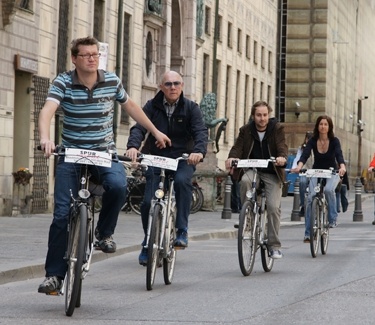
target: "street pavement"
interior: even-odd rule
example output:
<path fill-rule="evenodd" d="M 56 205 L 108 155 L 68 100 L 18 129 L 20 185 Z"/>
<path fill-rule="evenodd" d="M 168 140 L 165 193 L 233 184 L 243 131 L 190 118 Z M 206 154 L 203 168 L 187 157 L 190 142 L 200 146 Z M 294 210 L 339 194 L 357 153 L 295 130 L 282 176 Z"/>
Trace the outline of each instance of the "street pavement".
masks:
<path fill-rule="evenodd" d="M 0 244 L 2 248 L 0 252 L 0 284 L 34 278 L 44 278 L 44 263 L 47 250 L 48 231 L 53 214 L 38 214 L 36 215 L 22 215 L 10 217 L 0 217 Z M 217 206 L 215 211 L 201 211 L 190 216 L 189 227 L 189 240 L 206 240 L 212 238 L 236 238 L 236 231 L 233 226 L 238 219 L 238 214 L 229 214 L 230 218 L 224 219 L 222 214 L 223 206 Z M 140 217 L 136 214 L 121 212 L 114 236 L 117 246 L 117 252 L 113 254 L 106 254 L 99 251 L 94 252 L 93 262 L 99 261 L 126 253 L 140 250 L 143 234 Z M 291 221 L 294 202 L 294 196 L 282 197 L 282 213 L 281 226 L 301 225 L 305 222 L 303 218 L 299 221 Z M 339 215 L 349 219 L 352 218 L 355 205 L 355 191 L 348 192 L 349 208 L 347 212 Z M 359 197 L 361 202 L 366 199 L 372 199 L 373 194 L 362 193 Z M 373 209 L 369 211 L 362 211 L 368 215 L 373 215 Z"/>

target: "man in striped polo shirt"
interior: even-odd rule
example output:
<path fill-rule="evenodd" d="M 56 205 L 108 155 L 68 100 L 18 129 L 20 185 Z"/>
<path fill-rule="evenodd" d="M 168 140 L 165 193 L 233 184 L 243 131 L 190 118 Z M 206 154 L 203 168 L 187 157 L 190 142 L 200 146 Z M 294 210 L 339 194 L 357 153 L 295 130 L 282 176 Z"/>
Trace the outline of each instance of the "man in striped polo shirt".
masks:
<path fill-rule="evenodd" d="M 74 39 L 71 48 L 71 59 L 76 69 L 59 74 L 52 83 L 44 106 L 39 115 L 39 126 L 40 144 L 48 158 L 55 149 L 55 143 L 50 137 L 50 124 L 57 110 L 60 106 L 64 114 L 61 138 L 63 147 L 105 151 L 110 148 L 115 150 L 113 127 L 114 107 L 114 101 L 119 102 L 122 109 L 126 110 L 130 116 L 147 129 L 156 138 L 156 145 L 162 148 L 171 144 L 170 139 L 164 134 L 157 130 L 141 109 L 127 94 L 119 78 L 113 73 L 98 69 L 100 53 L 98 41 L 92 37 Z M 63 159 L 59 159 L 56 170 L 56 174 L 54 194 L 54 214 L 49 233 L 48 249 L 45 266 L 46 278 L 38 288 L 38 292 L 49 294 L 60 290 L 67 268 L 67 264 L 65 260 L 67 224 L 71 196 L 70 191 L 76 192 L 78 184 L 79 164 L 65 163 Z M 110 168 L 93 166 L 92 173 L 101 183 L 105 191 L 102 198 L 102 209 L 100 213 L 95 233 L 101 250 L 106 253 L 115 253 L 116 245 L 112 237 L 117 223 L 118 215 L 125 199 L 126 185 L 126 177 L 123 166 L 113 162 Z"/>

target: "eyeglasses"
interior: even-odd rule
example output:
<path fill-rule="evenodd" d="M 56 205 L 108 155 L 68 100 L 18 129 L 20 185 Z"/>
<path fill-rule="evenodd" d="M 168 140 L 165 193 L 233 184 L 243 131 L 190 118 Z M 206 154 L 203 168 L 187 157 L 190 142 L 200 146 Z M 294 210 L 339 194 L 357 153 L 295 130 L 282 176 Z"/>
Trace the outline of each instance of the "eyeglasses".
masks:
<path fill-rule="evenodd" d="M 93 54 L 77 54 L 77 56 L 79 56 L 85 59 L 89 60 L 90 58 L 97 59 L 101 56 L 101 53 L 97 53 Z"/>
<path fill-rule="evenodd" d="M 164 85 L 165 87 L 170 88 L 171 88 L 173 84 L 174 87 L 177 87 L 181 85 L 181 82 L 179 81 L 176 81 L 172 82 L 165 82 Z"/>

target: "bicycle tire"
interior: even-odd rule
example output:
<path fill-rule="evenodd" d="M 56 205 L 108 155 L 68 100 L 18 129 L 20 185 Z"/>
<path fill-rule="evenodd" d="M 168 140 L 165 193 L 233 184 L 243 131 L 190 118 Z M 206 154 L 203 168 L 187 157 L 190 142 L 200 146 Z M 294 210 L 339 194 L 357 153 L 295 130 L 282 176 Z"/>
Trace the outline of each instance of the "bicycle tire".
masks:
<path fill-rule="evenodd" d="M 139 215 L 141 214 L 141 205 L 143 201 L 145 189 L 145 183 L 143 182 L 136 185 L 134 185 L 129 194 L 128 200 L 130 207 L 132 211 Z"/>
<path fill-rule="evenodd" d="M 264 241 L 262 245 L 261 246 L 261 259 L 263 268 L 265 272 L 269 272 L 273 269 L 274 259 L 270 257 L 270 255 L 269 248 L 267 244 L 268 240 L 268 218 L 267 211 L 265 208 L 264 213 L 264 231 L 263 229 L 264 235 Z"/>
<path fill-rule="evenodd" d="M 159 241 L 160 237 L 161 217 L 161 208 L 160 204 L 155 204 L 153 211 L 152 218 L 150 235 L 148 243 L 148 259 L 146 267 L 147 268 L 146 273 L 146 286 L 147 290 L 152 290 L 155 278 L 156 270 L 159 263 Z"/>
<path fill-rule="evenodd" d="M 315 258 L 317 255 L 318 250 L 319 246 L 320 236 L 320 218 L 321 210 L 319 200 L 316 196 L 312 202 L 311 207 L 310 228 L 310 249 L 312 257 Z"/>
<path fill-rule="evenodd" d="M 168 223 L 168 227 L 166 227 L 165 231 L 164 242 L 163 246 L 166 251 L 164 255 L 163 262 L 163 269 L 164 283 L 167 285 L 171 284 L 173 278 L 175 266 L 177 252 L 174 246 L 174 242 L 176 238 L 175 218 L 177 210 L 174 203 L 171 213 L 172 214 Z"/>
<path fill-rule="evenodd" d="M 87 225 L 88 210 L 86 205 L 83 204 L 79 206 L 79 215 L 71 219 L 76 221 L 70 224 L 67 260 L 68 265 L 66 281 L 65 306 L 65 312 L 67 316 L 71 316 L 74 312 L 77 302 L 77 298 L 81 291 L 80 288 L 82 279 L 81 278 L 82 267 L 84 258 L 84 253 L 86 237 Z"/>
<path fill-rule="evenodd" d="M 322 215 L 321 234 L 321 252 L 324 256 L 326 254 L 328 249 L 329 235 L 329 231 L 328 212 L 328 208 L 327 201 L 326 203 L 325 201 L 324 208 Z"/>
<path fill-rule="evenodd" d="M 190 214 L 194 214 L 201 210 L 204 202 L 204 196 L 202 191 L 198 186 L 194 185 L 193 184 L 192 195 L 192 201 L 191 203 Z"/>
<path fill-rule="evenodd" d="M 251 274 L 254 264 L 257 247 L 257 240 L 256 236 L 257 232 L 257 227 L 255 223 L 254 206 L 254 202 L 250 201 L 245 201 L 242 207 L 239 218 L 238 239 L 238 251 L 239 263 L 241 271 L 244 276 L 247 276 Z"/>

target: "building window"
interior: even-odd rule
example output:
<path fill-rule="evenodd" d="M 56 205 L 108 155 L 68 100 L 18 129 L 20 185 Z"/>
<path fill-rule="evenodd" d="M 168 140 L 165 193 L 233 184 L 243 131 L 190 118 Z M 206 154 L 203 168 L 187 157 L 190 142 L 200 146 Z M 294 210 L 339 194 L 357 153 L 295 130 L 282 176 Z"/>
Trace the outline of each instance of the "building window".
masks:
<path fill-rule="evenodd" d="M 242 33 L 241 29 L 238 29 L 237 34 L 237 51 L 240 53 L 242 53 Z"/>
<path fill-rule="evenodd" d="M 251 40 L 249 35 L 246 35 L 246 58 L 249 59 L 250 59 L 250 49 L 251 45 L 250 44 Z"/>
<path fill-rule="evenodd" d="M 249 106 L 250 108 L 249 99 L 249 75 L 246 75 L 245 78 L 244 99 L 244 109 L 243 124 L 246 124 L 250 115 L 249 112 Z"/>
<path fill-rule="evenodd" d="M 21 0 L 19 3 L 19 8 L 27 10 L 32 10 L 32 0 Z M 3 5 L 4 7 L 4 4 Z"/>
<path fill-rule="evenodd" d="M 264 84 L 262 81 L 260 84 L 260 100 L 265 100 L 264 97 Z"/>
<path fill-rule="evenodd" d="M 271 90 L 272 90 L 271 86 L 268 86 L 267 89 L 267 103 L 270 103 L 271 97 Z"/>
<path fill-rule="evenodd" d="M 258 49 L 256 48 L 258 48 L 258 44 L 257 41 L 254 41 L 253 57 L 253 61 L 255 65 L 256 64 L 258 63 L 258 57 L 257 53 Z"/>
<path fill-rule="evenodd" d="M 270 51 L 268 51 L 268 71 L 271 72 L 273 71 L 272 66 L 272 62 L 273 64 L 272 60 L 273 60 L 272 56 L 272 52 Z"/>
<path fill-rule="evenodd" d="M 257 82 L 256 78 L 253 78 L 253 83 L 252 98 L 252 104 L 254 104 L 257 100 L 256 101 L 257 95 Z"/>
<path fill-rule="evenodd" d="M 220 41 L 221 43 L 222 39 L 222 16 L 219 15 L 218 18 L 218 23 L 217 21 L 218 27 L 218 41 Z"/>
<path fill-rule="evenodd" d="M 97 40 L 102 41 L 103 41 L 103 33 L 104 17 L 103 12 L 104 14 L 104 1 L 102 0 L 95 0 L 94 9 L 94 19 L 95 23 L 93 27 L 93 35 Z"/>
<path fill-rule="evenodd" d="M 203 63 L 202 87 L 203 95 L 207 93 L 208 92 L 208 88 L 207 88 L 209 81 L 209 56 L 208 54 L 204 54 Z"/>
<path fill-rule="evenodd" d="M 228 31 L 227 42 L 227 46 L 230 48 L 232 48 L 232 23 L 228 22 Z"/>
<path fill-rule="evenodd" d="M 145 58 L 146 71 L 147 77 L 150 77 L 150 74 L 152 70 L 152 66 L 153 50 L 153 44 L 151 32 L 148 32 L 146 40 L 146 60 Z"/>
<path fill-rule="evenodd" d="M 210 8 L 206 6 L 205 9 L 205 17 L 204 26 L 204 30 L 207 35 L 210 35 L 211 33 L 211 10 Z"/>
<path fill-rule="evenodd" d="M 261 46 L 261 68 L 265 69 L 263 68 L 265 68 L 265 50 L 264 46 Z"/>

